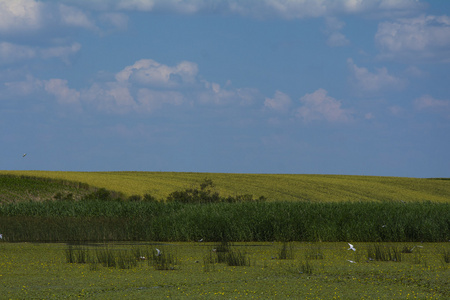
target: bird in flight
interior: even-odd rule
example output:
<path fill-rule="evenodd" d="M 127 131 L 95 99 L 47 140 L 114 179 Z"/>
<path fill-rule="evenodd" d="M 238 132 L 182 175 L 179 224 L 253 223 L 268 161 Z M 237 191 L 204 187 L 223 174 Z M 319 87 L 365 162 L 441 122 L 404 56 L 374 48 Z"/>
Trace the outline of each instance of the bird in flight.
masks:
<path fill-rule="evenodd" d="M 346 250 L 351 250 L 356 251 L 356 249 L 354 248 L 352 244 L 348 243 L 348 245 L 351 247 Z"/>
<path fill-rule="evenodd" d="M 21 156 L 24 157 L 28 154 L 26 153 L 25 153 Z"/>

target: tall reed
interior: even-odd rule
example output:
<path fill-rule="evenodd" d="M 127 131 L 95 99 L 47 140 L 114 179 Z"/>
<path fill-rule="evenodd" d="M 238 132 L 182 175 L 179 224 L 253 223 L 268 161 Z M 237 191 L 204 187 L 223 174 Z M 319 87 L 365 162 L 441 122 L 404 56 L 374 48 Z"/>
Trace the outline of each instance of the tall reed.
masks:
<path fill-rule="evenodd" d="M 256 202 L 193 204 L 135 201 L 120 201 L 116 200 L 104 201 L 97 200 L 71 201 L 55 201 L 11 203 L 0 205 L 0 231 L 5 241 L 46 241 L 50 242 L 69 241 L 133 241 L 137 240 L 180 241 L 196 241 L 202 238 L 208 241 L 322 241 L 397 242 L 434 242 L 447 241 L 450 234 L 450 203 L 419 202 L 415 203 L 387 202 L 352 202 L 330 203 L 292 202 Z"/>

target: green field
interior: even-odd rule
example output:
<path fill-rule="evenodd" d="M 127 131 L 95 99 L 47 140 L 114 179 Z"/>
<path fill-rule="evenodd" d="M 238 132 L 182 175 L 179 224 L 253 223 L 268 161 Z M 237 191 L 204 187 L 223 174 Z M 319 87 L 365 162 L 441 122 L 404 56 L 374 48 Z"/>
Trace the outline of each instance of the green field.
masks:
<path fill-rule="evenodd" d="M 450 293 L 450 180 L 359 176 L 139 172 L 78 172 L 0 171 L 0 299 L 53 299 L 70 298 L 109 299 L 127 297 L 131 299 L 346 299 L 449 299 Z M 224 197 L 217 203 L 185 203 L 168 199 L 172 192 L 197 189 L 206 178 L 215 183 L 211 190 Z M 162 258 L 155 256 L 156 247 L 162 250 Z M 348 241 L 355 246 L 356 251 L 349 250 Z M 242 198 L 238 195 L 253 195 Z"/>
<path fill-rule="evenodd" d="M 386 243 L 382 244 L 354 243 L 355 251 L 350 251 L 347 243 L 290 243 L 287 247 L 290 255 L 282 260 L 283 243 L 233 243 L 228 251 L 237 251 L 245 255 L 250 264 L 242 266 L 229 265 L 228 261 L 220 263 L 214 260 L 216 255 L 212 250 L 218 246 L 213 243 L 129 243 L 73 245 L 73 249 L 83 249 L 89 256 L 85 263 L 67 263 L 67 250 L 69 246 L 65 244 L 0 243 L 0 299 L 60 299 L 64 298 L 111 299 L 125 298 L 136 299 L 340 299 L 448 299 L 450 295 L 450 264 L 445 261 L 444 253 L 450 254 L 450 243 Z M 119 260 L 128 255 L 146 255 L 157 248 L 173 257 L 173 262 L 163 269 L 150 258 L 141 261 L 134 257 L 134 262 L 120 265 Z M 395 260 L 380 261 L 368 254 L 374 246 L 400 250 Z M 117 265 L 108 267 L 97 261 L 95 253 L 107 248 L 116 260 Z M 413 249 L 410 253 L 400 253 L 404 249 Z"/>
<path fill-rule="evenodd" d="M 413 202 L 417 201 L 450 202 L 450 180 L 442 179 L 429 179 L 390 177 L 327 175 L 251 174 L 152 172 L 66 172 L 44 171 L 0 171 L 0 175 L 5 174 L 23 175 L 57 179 L 85 183 L 91 186 L 120 192 L 128 196 L 150 194 L 158 199 L 164 199 L 172 192 L 196 186 L 207 177 L 215 183 L 215 189 L 223 196 L 233 196 L 243 194 L 250 194 L 257 198 L 264 195 L 269 201 L 311 201 L 315 202 L 344 201 L 396 201 Z"/>

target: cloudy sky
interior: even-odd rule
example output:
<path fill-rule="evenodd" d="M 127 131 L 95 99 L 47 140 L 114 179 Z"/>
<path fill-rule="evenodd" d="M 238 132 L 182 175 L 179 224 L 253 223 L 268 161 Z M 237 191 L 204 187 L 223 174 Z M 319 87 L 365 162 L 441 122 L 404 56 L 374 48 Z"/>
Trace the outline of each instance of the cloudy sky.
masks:
<path fill-rule="evenodd" d="M 0 170 L 128 171 L 175 171 L 200 172 L 332 174 L 426 177 L 450 177 L 450 1 L 381 0 L 98 0 L 0 0 Z"/>

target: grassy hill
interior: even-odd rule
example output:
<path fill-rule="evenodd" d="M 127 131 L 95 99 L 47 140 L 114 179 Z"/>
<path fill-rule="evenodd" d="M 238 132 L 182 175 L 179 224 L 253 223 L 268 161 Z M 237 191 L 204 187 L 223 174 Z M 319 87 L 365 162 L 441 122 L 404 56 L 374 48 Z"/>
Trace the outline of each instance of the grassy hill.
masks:
<path fill-rule="evenodd" d="M 345 201 L 402 201 L 406 202 L 417 201 L 450 202 L 450 179 L 429 179 L 390 177 L 331 175 L 270 174 L 244 174 L 210 173 L 158 172 L 74 172 L 40 171 L 0 171 L 0 175 L 10 174 L 56 179 L 57 181 L 44 181 L 41 185 L 35 186 L 22 183 L 23 187 L 12 190 L 10 186 L 0 185 L 0 195 L 19 195 L 26 197 L 30 195 L 29 199 L 38 199 L 48 197 L 57 192 L 59 188 L 64 188 L 65 193 L 83 193 L 86 187 L 82 185 L 68 186 L 64 182 L 69 181 L 87 184 L 92 187 L 105 188 L 109 190 L 121 192 L 126 196 L 150 194 L 159 199 L 165 199 L 171 192 L 187 188 L 198 187 L 199 183 L 208 178 L 214 182 L 216 191 L 225 196 L 232 196 L 246 194 L 251 194 L 256 198 L 262 196 L 266 197 L 269 201 L 295 201 L 304 200 L 316 202 Z M 46 190 L 46 193 L 36 195 L 36 190 Z"/>

